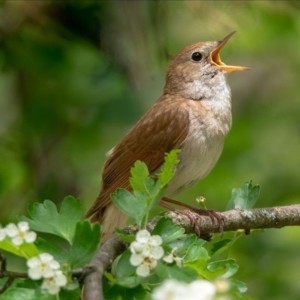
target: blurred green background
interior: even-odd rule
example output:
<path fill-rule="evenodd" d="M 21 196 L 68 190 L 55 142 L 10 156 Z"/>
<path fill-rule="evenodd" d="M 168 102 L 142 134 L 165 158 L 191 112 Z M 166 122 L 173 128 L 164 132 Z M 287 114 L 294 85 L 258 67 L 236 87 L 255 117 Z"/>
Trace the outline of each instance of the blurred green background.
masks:
<path fill-rule="evenodd" d="M 91 0 L 63 1 L 0 0 L 0 218 L 1 222 L 15 221 L 17 215 L 25 212 L 28 203 L 49 198 L 59 204 L 65 195 L 71 194 L 80 198 L 87 210 L 98 194 L 100 183 L 100 173 L 107 151 L 114 146 L 145 110 L 161 95 L 169 54 L 174 54 L 188 44 L 202 40 L 219 40 L 234 29 L 238 32 L 221 53 L 224 61 L 230 64 L 250 66 L 251 71 L 231 74 L 228 79 L 233 93 L 233 127 L 226 142 L 224 152 L 218 164 L 208 177 L 178 199 L 193 199 L 200 195 L 205 195 L 209 208 L 224 210 L 232 189 L 251 179 L 262 186 L 258 207 L 293 204 L 300 200 L 300 1 L 101 1 Z M 299 271 L 300 267 L 300 232 L 298 228 L 287 228 L 279 230 L 269 230 L 242 238 L 235 247 L 230 256 L 236 257 L 241 268 L 237 277 L 249 285 L 249 294 L 261 299 L 300 299 Z"/>

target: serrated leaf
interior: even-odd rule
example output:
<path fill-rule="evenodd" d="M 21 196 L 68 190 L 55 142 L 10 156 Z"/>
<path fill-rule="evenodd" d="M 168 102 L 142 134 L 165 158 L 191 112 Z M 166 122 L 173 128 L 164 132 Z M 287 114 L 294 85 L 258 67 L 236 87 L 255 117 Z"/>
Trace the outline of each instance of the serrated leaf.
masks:
<path fill-rule="evenodd" d="M 29 217 L 22 216 L 21 220 L 29 222 L 30 228 L 38 232 L 50 233 L 56 235 L 65 239 L 71 244 L 75 232 L 76 224 L 82 217 L 82 211 L 80 202 L 72 196 L 67 196 L 69 197 L 65 197 L 62 203 L 59 213 L 54 203 L 50 200 L 46 200 L 42 203 L 34 203 L 30 205 L 28 209 L 28 213 Z"/>
<path fill-rule="evenodd" d="M 170 218 L 161 218 L 156 225 L 152 232 L 152 235 L 160 235 L 164 242 L 165 243 L 169 243 L 175 240 L 180 238 L 184 235 L 185 231 L 184 228 L 179 225 L 174 224 Z"/>
<path fill-rule="evenodd" d="M 225 260 L 220 260 L 212 262 L 207 265 L 207 269 L 218 277 L 224 278 L 228 278 L 232 276 L 238 271 L 239 267 L 235 260 L 231 259 L 227 259 Z"/>
<path fill-rule="evenodd" d="M 37 239 L 37 245 L 38 249 L 42 252 L 47 252 L 53 255 L 57 261 L 58 261 L 62 264 L 68 263 L 72 268 L 79 268 L 84 266 L 90 261 L 98 246 L 100 241 L 100 224 L 92 224 L 88 221 L 82 221 L 77 223 L 74 237 L 72 242 L 72 246 L 65 244 L 65 245 L 61 243 L 61 240 L 56 240 L 52 239 L 51 241 L 42 239 Z"/>
<path fill-rule="evenodd" d="M 140 161 L 136 161 L 134 165 L 130 170 L 131 176 L 129 180 L 131 186 L 134 191 L 144 191 L 145 189 L 145 182 L 148 176 L 149 176 L 149 172 L 146 164 Z"/>
<path fill-rule="evenodd" d="M 111 198 L 114 204 L 125 213 L 125 214 L 134 219 L 137 224 L 141 223 L 142 219 L 145 214 L 147 210 L 147 205 L 146 200 L 142 194 L 141 193 L 137 193 L 134 195 L 127 190 L 126 189 L 118 188 L 111 196 Z"/>
<path fill-rule="evenodd" d="M 92 258 L 99 244 L 100 240 L 100 224 L 92 224 L 87 221 L 82 221 L 77 224 L 74 237 L 72 246 L 69 252 L 68 258 L 68 262 L 69 262 L 72 268 L 77 268 L 85 266 Z"/>
<path fill-rule="evenodd" d="M 162 189 L 163 188 L 171 181 L 171 180 L 174 176 L 176 170 L 176 166 L 179 162 L 178 156 L 181 150 L 177 149 L 174 149 L 165 155 L 165 160 L 160 173 L 158 174 L 157 175 L 158 181 Z"/>
<path fill-rule="evenodd" d="M 260 189 L 259 185 L 252 185 L 252 184 L 251 180 L 250 182 L 246 182 L 241 188 L 234 188 L 232 191 L 232 195 L 230 200 L 227 206 L 227 209 L 231 209 L 238 208 L 236 209 L 243 208 L 252 208 L 255 204 L 259 196 L 260 190 Z"/>

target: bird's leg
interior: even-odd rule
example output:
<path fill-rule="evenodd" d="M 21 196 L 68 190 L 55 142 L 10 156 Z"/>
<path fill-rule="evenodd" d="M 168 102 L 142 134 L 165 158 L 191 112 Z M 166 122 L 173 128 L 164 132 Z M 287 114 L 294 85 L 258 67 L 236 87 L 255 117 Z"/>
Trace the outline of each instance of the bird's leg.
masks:
<path fill-rule="evenodd" d="M 224 220 L 225 220 L 224 216 L 217 212 L 212 210 L 203 209 L 194 207 L 184 203 L 171 199 L 167 197 L 163 197 L 161 201 L 160 200 L 160 205 L 168 209 L 165 205 L 168 203 L 187 208 L 192 211 L 199 215 L 204 216 L 209 216 L 213 223 L 215 220 L 218 224 L 220 233 L 223 233 L 224 229 Z M 191 214 L 186 210 L 182 213 L 186 216 L 191 220 L 192 224 L 196 231 L 197 235 L 200 233 L 200 228 L 196 228 L 196 218 L 194 214 Z"/>
<path fill-rule="evenodd" d="M 160 206 L 170 211 L 175 211 L 174 207 L 173 207 L 165 202 L 166 201 L 161 200 L 160 202 Z"/>

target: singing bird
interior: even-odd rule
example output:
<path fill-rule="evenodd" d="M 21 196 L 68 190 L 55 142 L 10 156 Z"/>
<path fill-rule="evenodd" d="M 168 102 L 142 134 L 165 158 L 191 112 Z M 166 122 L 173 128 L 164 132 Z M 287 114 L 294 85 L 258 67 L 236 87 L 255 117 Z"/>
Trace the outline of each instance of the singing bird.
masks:
<path fill-rule="evenodd" d="M 235 71 L 241 71 L 249 68 L 238 66 L 232 66 L 224 64 L 219 55 L 221 50 L 234 33 L 233 31 L 220 41 L 197 42 L 186 47 L 173 58 L 168 69 L 163 94 L 124 137 L 109 153 L 103 169 L 102 178 L 102 188 L 95 202 L 85 217 L 92 217 L 91 220 L 101 222 L 105 240 L 109 237 L 116 227 L 124 227 L 128 218 L 112 203 L 110 196 L 118 187 L 130 189 L 129 180 L 131 167 L 138 160 L 146 162 L 150 173 L 155 173 L 161 166 L 164 160 L 164 155 L 174 149 L 181 149 L 179 157 L 180 161 L 177 166 L 175 174 L 165 191 L 165 197 L 162 201 L 172 201 L 169 197 L 174 195 L 186 189 L 207 175 L 213 168 L 220 156 L 223 149 L 224 140 L 230 129 L 232 121 L 231 106 L 231 94 L 230 89 L 226 82 L 225 74 Z"/>

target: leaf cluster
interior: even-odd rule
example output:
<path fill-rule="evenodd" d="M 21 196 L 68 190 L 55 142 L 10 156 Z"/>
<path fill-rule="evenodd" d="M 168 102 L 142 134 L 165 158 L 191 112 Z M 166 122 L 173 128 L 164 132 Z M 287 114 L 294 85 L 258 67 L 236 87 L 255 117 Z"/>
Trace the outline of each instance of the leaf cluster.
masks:
<path fill-rule="evenodd" d="M 42 203 L 33 203 L 28 208 L 28 216 L 21 216 L 19 220 L 28 222 L 31 229 L 38 233 L 38 238 L 34 244 L 24 244 L 20 246 L 15 246 L 6 241 L 0 242 L 0 249 L 13 253 L 26 259 L 36 256 L 40 253 L 46 252 L 52 254 L 66 272 L 68 272 L 73 269 L 83 267 L 90 261 L 100 242 L 100 228 L 99 224 L 92 224 L 88 221 L 82 221 L 82 208 L 80 202 L 73 197 L 69 196 L 63 200 L 59 211 L 52 201 L 46 200 Z M 1 299 L 30 299 L 45 300 L 56 299 L 55 297 L 45 293 L 38 288 L 41 285 L 29 280 L 18 279 L 14 283 L 0 298 Z M 78 283 L 70 277 L 68 287 L 60 292 L 60 299 L 75 299 L 79 297 L 80 292 Z"/>

